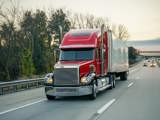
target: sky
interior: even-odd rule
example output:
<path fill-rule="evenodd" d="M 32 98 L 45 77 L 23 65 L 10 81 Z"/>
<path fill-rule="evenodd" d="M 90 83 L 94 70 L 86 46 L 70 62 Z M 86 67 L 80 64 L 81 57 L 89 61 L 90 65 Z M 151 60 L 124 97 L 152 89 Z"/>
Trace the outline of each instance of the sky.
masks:
<path fill-rule="evenodd" d="M 98 17 L 107 17 L 112 22 L 110 23 L 119 24 L 123 24 L 127 27 L 130 34 L 130 40 L 146 40 L 151 39 L 160 38 L 160 0 L 19 0 L 20 2 L 20 6 L 24 9 L 47 9 L 45 10 L 52 8 L 54 9 L 59 8 L 64 8 L 73 12 L 76 12 L 86 14 L 92 14 Z M 5 0 L 8 1 L 10 0 Z"/>

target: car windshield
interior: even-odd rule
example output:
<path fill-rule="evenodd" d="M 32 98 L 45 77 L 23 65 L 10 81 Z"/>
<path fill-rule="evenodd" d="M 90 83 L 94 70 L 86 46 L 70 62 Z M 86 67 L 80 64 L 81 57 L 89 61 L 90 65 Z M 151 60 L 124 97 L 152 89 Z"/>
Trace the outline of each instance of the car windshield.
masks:
<path fill-rule="evenodd" d="M 62 50 L 60 52 L 60 60 L 65 61 L 72 61 L 87 60 L 92 60 L 93 58 L 94 49 L 93 48 L 87 49 L 89 48 L 85 49 L 76 49 Z"/>

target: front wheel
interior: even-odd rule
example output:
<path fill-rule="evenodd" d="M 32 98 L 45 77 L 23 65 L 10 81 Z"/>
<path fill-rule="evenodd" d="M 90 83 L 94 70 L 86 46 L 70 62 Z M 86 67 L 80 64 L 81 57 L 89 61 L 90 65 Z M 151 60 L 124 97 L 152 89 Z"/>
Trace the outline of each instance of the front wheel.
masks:
<path fill-rule="evenodd" d="M 46 95 L 46 98 L 49 100 L 53 100 L 57 97 L 54 96 Z"/>

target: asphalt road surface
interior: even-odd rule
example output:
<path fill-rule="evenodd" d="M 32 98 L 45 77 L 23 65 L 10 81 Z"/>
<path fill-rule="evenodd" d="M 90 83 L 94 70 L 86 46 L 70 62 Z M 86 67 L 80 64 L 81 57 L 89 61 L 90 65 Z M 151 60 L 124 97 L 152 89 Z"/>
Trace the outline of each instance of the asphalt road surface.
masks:
<path fill-rule="evenodd" d="M 45 88 L 41 88 L 24 91 L 6 95 L 0 97 L 0 120 L 160 120 L 160 68 L 156 66 L 157 67 L 143 67 L 143 62 L 131 68 L 127 81 L 121 81 L 117 79 L 116 82 L 116 88 L 110 90 L 106 90 L 98 94 L 97 99 L 95 100 L 89 100 L 87 96 L 81 97 L 71 97 L 59 98 L 53 101 L 49 101 L 45 98 L 44 89 Z"/>

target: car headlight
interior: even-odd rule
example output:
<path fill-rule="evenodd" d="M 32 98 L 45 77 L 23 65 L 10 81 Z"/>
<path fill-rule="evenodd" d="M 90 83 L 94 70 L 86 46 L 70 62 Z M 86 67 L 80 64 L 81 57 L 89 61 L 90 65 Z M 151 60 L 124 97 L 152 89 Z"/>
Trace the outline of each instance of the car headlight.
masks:
<path fill-rule="evenodd" d="M 83 76 L 85 77 L 82 77 L 80 82 L 83 83 L 87 83 L 88 81 L 87 82 L 87 77 Z"/>
<path fill-rule="evenodd" d="M 95 73 L 92 73 L 87 76 L 81 77 L 80 81 L 82 84 L 86 84 L 91 82 L 94 78 L 95 77 Z"/>
<path fill-rule="evenodd" d="M 53 77 L 54 79 L 54 74 L 52 73 L 48 73 L 48 75 L 47 73 L 45 77 L 44 80 L 45 78 L 45 83 L 48 84 L 53 84 L 54 80 Z"/>
<path fill-rule="evenodd" d="M 46 83 L 48 84 L 52 84 L 53 83 L 53 79 L 51 78 L 47 78 Z"/>

